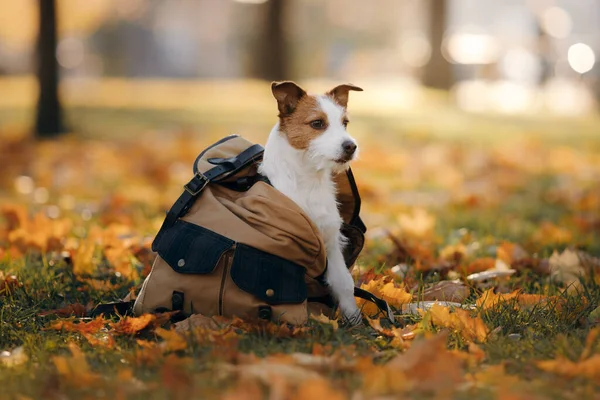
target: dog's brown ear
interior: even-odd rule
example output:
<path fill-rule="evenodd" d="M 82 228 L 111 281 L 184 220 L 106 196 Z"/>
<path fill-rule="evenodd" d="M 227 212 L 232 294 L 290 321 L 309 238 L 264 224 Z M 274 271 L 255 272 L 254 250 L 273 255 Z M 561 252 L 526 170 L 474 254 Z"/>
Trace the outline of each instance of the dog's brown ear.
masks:
<path fill-rule="evenodd" d="M 299 100 L 306 95 L 306 92 L 295 83 L 291 81 L 283 81 L 281 82 L 272 82 L 271 86 L 273 95 L 277 101 L 280 115 L 290 115 L 294 110 Z"/>
<path fill-rule="evenodd" d="M 354 85 L 350 84 L 344 84 L 336 87 L 327 92 L 327 95 L 331 96 L 340 106 L 346 107 L 348 102 L 349 95 L 349 91 L 353 90 L 354 91 L 363 91 L 363 89 Z"/>

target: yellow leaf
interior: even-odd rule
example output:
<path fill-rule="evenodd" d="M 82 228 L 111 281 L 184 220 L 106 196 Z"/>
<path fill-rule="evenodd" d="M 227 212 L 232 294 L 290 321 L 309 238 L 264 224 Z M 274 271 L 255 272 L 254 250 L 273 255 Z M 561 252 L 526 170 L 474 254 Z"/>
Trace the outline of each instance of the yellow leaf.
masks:
<path fill-rule="evenodd" d="M 164 340 L 159 346 L 164 352 L 171 352 L 180 350 L 184 350 L 187 346 L 187 342 L 185 338 L 180 334 L 174 330 L 168 330 L 161 328 L 156 328 L 155 332 L 158 336 Z"/>
<path fill-rule="evenodd" d="M 376 296 L 383 298 L 391 306 L 398 308 L 400 308 L 402 304 L 409 303 L 412 299 L 412 295 L 406 291 L 404 287 L 395 287 L 394 282 L 385 282 L 384 278 L 377 278 L 361 285 L 361 288 L 371 292 Z M 357 302 L 358 307 L 362 309 L 363 313 L 368 316 L 374 316 L 380 311 L 375 304 L 358 297 Z"/>
<path fill-rule="evenodd" d="M 470 341 L 475 340 L 481 342 L 485 341 L 489 332 L 489 330 L 479 316 L 472 317 L 469 311 L 457 308 L 452 313 L 449 308 L 435 303 L 428 312 L 431 317 L 431 322 L 435 325 L 451 329 L 460 333 L 463 338 Z"/>
<path fill-rule="evenodd" d="M 59 374 L 65 381 L 74 386 L 81 387 L 88 387 L 99 382 L 100 376 L 94 373 L 92 373 L 83 353 L 77 345 L 73 343 L 69 343 L 68 346 L 72 355 L 71 357 L 61 356 L 56 356 L 52 358 L 52 360 Z"/>
<path fill-rule="evenodd" d="M 327 324 L 332 326 L 335 332 L 338 328 L 338 321 L 333 319 L 328 318 L 328 317 L 321 313 L 317 317 L 313 314 L 310 315 L 310 318 L 323 324 Z"/>
<path fill-rule="evenodd" d="M 582 361 L 574 362 L 563 357 L 558 357 L 553 360 L 539 361 L 536 363 L 537 367 L 545 371 L 569 378 L 581 377 L 585 377 L 591 380 L 600 380 L 600 354 L 595 355 Z"/>

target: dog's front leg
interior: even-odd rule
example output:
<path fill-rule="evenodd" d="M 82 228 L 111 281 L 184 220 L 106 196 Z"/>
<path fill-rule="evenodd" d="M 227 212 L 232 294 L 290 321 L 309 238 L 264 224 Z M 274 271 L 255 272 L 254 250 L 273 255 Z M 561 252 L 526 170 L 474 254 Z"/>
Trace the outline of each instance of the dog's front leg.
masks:
<path fill-rule="evenodd" d="M 327 248 L 328 265 L 325 276 L 327 282 L 333 295 L 338 302 L 343 316 L 351 325 L 359 325 L 362 321 L 361 313 L 357 306 L 354 296 L 354 281 L 349 271 L 346 266 L 340 246 L 338 242 Z"/>

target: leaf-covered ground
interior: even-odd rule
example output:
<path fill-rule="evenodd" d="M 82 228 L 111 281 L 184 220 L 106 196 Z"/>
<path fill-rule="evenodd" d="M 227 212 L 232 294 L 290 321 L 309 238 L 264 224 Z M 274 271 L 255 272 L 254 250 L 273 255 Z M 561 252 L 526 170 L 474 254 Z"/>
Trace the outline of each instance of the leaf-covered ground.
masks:
<path fill-rule="evenodd" d="M 481 120 L 459 114 L 401 119 L 357 116 L 350 125 L 363 150 L 354 170 L 363 198 L 363 216 L 369 228 L 366 246 L 353 272 L 358 284 L 386 298 L 399 315 L 394 326 L 365 305 L 365 325 L 350 330 L 322 317 L 314 317 L 306 327 L 254 325 L 235 319 L 197 317 L 173 327 L 165 315 L 148 315 L 137 318 L 90 319 L 85 317 L 94 305 L 119 299 L 138 286 L 149 271 L 154 256 L 149 247 L 167 209 L 190 177 L 193 158 L 207 145 L 233 131 L 263 143 L 270 127 L 271 117 L 251 121 L 245 131 L 243 121 L 203 117 L 183 129 L 157 131 L 147 127 L 175 117 L 165 111 L 119 113 L 111 110 L 70 110 L 71 120 L 105 134 L 70 135 L 59 141 L 34 142 L 22 138 L 15 127 L 1 132 L 0 205 L 0 398 L 58 398 L 169 398 L 282 399 L 469 398 L 498 399 L 591 398 L 600 394 L 600 156 L 599 124 L 582 133 L 577 122 L 557 121 L 561 134 L 543 135 L 549 121 Z"/>

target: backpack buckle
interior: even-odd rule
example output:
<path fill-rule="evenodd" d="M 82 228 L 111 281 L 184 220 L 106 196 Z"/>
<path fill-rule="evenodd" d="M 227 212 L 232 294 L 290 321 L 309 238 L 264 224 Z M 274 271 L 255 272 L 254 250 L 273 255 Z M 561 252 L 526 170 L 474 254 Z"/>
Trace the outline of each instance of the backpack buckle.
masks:
<path fill-rule="evenodd" d="M 194 196 L 198 195 L 208 184 L 209 180 L 202 172 L 198 171 L 194 176 L 188 183 L 184 185 L 184 189 L 190 194 Z"/>

